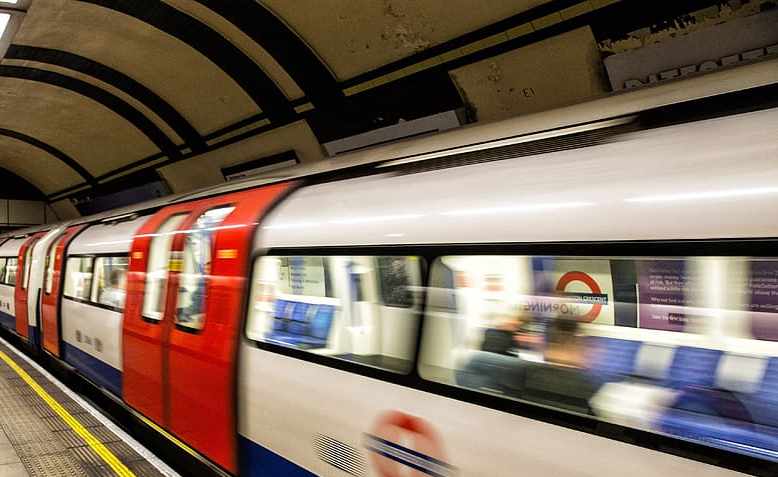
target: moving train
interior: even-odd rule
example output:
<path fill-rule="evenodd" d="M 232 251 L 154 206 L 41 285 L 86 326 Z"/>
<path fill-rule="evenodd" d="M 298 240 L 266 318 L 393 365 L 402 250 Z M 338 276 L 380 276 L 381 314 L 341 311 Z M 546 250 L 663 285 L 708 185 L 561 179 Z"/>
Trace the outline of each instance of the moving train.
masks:
<path fill-rule="evenodd" d="M 778 110 L 766 100 L 775 96 L 775 62 L 764 62 L 544 113 L 359 152 L 279 176 L 245 180 L 88 217 L 9 233 L 0 238 L 0 325 L 35 350 L 61 362 L 228 473 L 245 476 L 380 476 L 623 475 L 729 475 L 774 473 L 778 459 L 778 233 Z M 750 100 L 756 105 L 736 114 L 714 114 L 712 105 Z M 707 112 L 682 122 L 679 111 Z"/>

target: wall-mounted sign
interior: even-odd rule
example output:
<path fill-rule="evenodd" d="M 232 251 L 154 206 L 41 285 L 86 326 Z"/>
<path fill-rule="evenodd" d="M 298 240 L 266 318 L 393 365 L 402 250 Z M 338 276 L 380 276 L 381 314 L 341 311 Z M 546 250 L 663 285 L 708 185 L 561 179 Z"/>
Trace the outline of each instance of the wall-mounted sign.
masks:
<path fill-rule="evenodd" d="M 771 56 L 778 57 L 778 11 L 767 11 L 759 14 L 733 20 L 661 42 L 607 57 L 604 61 L 613 90 L 630 89 L 686 76 L 692 74 L 711 71 L 741 63 L 752 61 Z"/>

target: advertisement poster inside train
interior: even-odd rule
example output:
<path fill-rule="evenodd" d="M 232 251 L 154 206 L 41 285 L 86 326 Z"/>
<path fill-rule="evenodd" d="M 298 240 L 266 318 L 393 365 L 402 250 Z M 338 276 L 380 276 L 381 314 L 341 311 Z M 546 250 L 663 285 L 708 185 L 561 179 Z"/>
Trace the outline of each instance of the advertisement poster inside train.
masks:
<path fill-rule="evenodd" d="M 639 327 L 644 328 L 671 331 L 683 331 L 700 311 L 692 306 L 692 300 L 697 291 L 699 280 L 695 279 L 684 260 L 647 260 L 638 263 L 639 305 Z"/>
<path fill-rule="evenodd" d="M 754 338 L 765 340 L 778 341 L 778 261 L 752 261 L 750 265 L 747 279 L 738 287 L 742 294 L 742 301 L 745 307 L 750 313 L 751 330 Z"/>
<path fill-rule="evenodd" d="M 282 259 L 279 274 L 279 292 L 297 295 L 326 297 L 325 274 L 324 259 L 321 257 L 307 257 L 291 257 Z"/>
<path fill-rule="evenodd" d="M 535 291 L 531 296 L 525 297 L 525 301 L 522 305 L 524 311 L 528 314 L 550 318 L 559 317 L 575 318 L 587 323 L 614 325 L 613 287 L 609 260 L 561 260 L 549 258 L 535 258 L 533 262 L 533 270 Z"/>

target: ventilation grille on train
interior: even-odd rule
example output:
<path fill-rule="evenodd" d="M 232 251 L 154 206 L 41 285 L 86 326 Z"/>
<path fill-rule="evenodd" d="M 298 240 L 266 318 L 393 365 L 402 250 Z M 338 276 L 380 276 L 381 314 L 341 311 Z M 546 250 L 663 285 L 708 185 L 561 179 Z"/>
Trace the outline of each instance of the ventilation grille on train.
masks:
<path fill-rule="evenodd" d="M 318 457 L 323 461 L 351 475 L 358 477 L 362 477 L 366 475 L 366 463 L 364 457 L 357 448 L 325 435 L 321 434 L 317 434 L 314 439 L 314 444 Z"/>
<path fill-rule="evenodd" d="M 612 142 L 616 136 L 640 130 L 639 124 L 634 121 L 625 124 L 530 141 L 495 147 L 459 153 L 428 159 L 402 164 L 394 171 L 398 175 L 404 175 L 496 161 L 589 147 Z"/>

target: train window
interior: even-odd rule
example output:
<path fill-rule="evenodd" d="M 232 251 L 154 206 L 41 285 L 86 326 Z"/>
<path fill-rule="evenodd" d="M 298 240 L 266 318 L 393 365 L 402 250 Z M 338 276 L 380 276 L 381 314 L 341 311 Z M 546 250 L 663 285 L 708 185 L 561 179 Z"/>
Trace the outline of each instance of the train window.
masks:
<path fill-rule="evenodd" d="M 5 280 L 6 268 L 7 259 L 4 257 L 0 257 L 0 284 L 5 284 Z"/>
<path fill-rule="evenodd" d="M 183 327 L 198 330 L 203 328 L 205 317 L 205 297 L 207 281 L 210 274 L 213 244 L 213 235 L 215 230 L 234 209 L 232 205 L 208 210 L 198 217 L 190 232 L 186 236 L 183 253 L 183 265 L 180 280 L 177 303 L 176 324 Z"/>
<path fill-rule="evenodd" d="M 377 268 L 379 275 L 379 280 L 382 302 L 385 306 L 408 308 L 413 306 L 413 295 L 411 289 L 409 288 L 410 282 L 407 260 L 403 257 L 389 256 L 376 257 Z"/>
<path fill-rule="evenodd" d="M 53 242 L 50 247 L 50 248 L 46 256 L 45 268 L 44 285 L 45 293 L 49 295 L 52 291 L 55 260 L 57 248 L 57 241 Z"/>
<path fill-rule="evenodd" d="M 33 241 L 25 251 L 24 260 L 23 280 L 22 284 L 22 288 L 25 289 L 27 288 L 29 283 L 29 279 L 32 262 L 32 254 L 35 243 Z"/>
<path fill-rule="evenodd" d="M 91 292 L 93 275 L 93 257 L 68 257 L 65 272 L 66 274 L 63 293 L 65 297 L 83 300 L 89 300 Z"/>
<path fill-rule="evenodd" d="M 254 267 L 249 313 L 246 332 L 249 339 L 300 349 L 314 353 L 400 373 L 409 373 L 415 349 L 420 306 L 421 260 L 417 257 L 396 256 L 382 262 L 386 265 L 389 261 L 395 269 L 387 283 L 380 283 L 387 275 L 379 272 L 382 257 L 360 256 L 266 256 L 258 259 Z M 392 286 L 404 288 L 395 296 L 402 296 L 407 306 L 400 307 L 385 303 L 381 300 L 381 290 Z"/>
<path fill-rule="evenodd" d="M 151 242 L 147 269 L 143 309 L 143 317 L 158 321 L 162 319 L 165 306 L 171 243 L 174 235 L 185 218 L 187 214 L 177 214 L 168 218 L 154 235 Z"/>
<path fill-rule="evenodd" d="M 111 256 L 109 257 L 100 257 L 96 258 L 94 267 L 96 284 L 90 301 L 117 309 L 123 309 L 126 295 L 126 276 L 129 264 L 129 259 L 125 256 Z"/>
<path fill-rule="evenodd" d="M 8 285 L 15 286 L 16 282 L 17 271 L 18 265 L 18 258 L 14 257 L 7 258 L 7 261 L 4 278 L 3 282 Z"/>
<path fill-rule="evenodd" d="M 778 386 L 778 260 L 713 257 L 656 257 L 632 258 L 526 256 L 447 256 L 436 259 L 431 268 L 418 370 L 424 379 L 580 414 L 586 414 L 618 424 L 689 438 L 705 443 L 730 441 L 726 448 L 738 452 L 760 443 L 771 443 L 773 432 L 765 426 L 778 426 L 778 401 L 773 390 Z"/>

